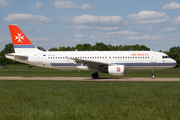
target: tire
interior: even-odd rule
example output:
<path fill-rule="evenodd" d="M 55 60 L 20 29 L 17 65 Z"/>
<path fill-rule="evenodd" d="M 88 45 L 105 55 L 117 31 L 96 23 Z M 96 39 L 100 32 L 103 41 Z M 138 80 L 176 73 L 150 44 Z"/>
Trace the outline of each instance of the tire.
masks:
<path fill-rule="evenodd" d="M 154 75 L 150 76 L 153 78 L 151 79 L 155 79 L 156 76 Z"/>
<path fill-rule="evenodd" d="M 96 79 L 100 76 L 99 75 L 98 73 L 94 73 L 91 75 L 92 79 Z"/>

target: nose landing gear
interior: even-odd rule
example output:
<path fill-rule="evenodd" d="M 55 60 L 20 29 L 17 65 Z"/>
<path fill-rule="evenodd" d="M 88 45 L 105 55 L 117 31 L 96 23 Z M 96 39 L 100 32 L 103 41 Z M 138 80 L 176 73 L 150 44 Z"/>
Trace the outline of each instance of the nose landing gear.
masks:
<path fill-rule="evenodd" d="M 152 76 L 151 76 L 154 80 L 156 76 L 154 74 L 154 70 L 153 69 L 151 70 Z"/>

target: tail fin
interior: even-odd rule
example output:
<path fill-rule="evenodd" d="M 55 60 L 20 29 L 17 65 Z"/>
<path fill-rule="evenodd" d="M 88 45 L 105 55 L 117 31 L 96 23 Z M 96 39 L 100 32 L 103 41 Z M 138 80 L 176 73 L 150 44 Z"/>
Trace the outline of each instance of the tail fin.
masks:
<path fill-rule="evenodd" d="M 26 51 L 38 50 L 39 51 L 31 42 L 19 28 L 17 25 L 9 25 L 9 28 L 12 40 L 14 47 L 15 53 L 20 53 Z"/>

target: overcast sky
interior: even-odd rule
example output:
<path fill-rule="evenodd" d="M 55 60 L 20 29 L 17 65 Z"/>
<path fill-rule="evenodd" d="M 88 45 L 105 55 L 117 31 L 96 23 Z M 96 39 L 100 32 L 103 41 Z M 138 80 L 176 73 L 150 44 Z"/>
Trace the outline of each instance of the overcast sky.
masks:
<path fill-rule="evenodd" d="M 17 24 L 20 28 L 32 42 L 34 44 L 37 46 L 41 46 L 47 50 L 53 47 L 68 46 L 72 47 L 80 44 L 88 43 L 92 45 L 96 44 L 98 42 L 103 42 L 104 44 L 119 45 L 132 45 L 136 44 L 145 45 L 153 50 L 157 51 L 159 50 L 168 51 L 170 47 L 176 46 L 180 46 L 180 0 L 68 0 L 58 1 L 52 0 L 0 0 L 0 51 L 4 48 L 5 44 L 11 43 L 11 40 L 8 25 L 11 24 Z"/>

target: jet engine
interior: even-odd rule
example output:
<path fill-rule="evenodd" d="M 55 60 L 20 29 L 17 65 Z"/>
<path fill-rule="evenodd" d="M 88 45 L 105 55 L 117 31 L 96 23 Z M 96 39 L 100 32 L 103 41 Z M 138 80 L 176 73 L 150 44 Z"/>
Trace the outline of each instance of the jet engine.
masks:
<path fill-rule="evenodd" d="M 125 71 L 125 69 L 124 65 L 116 65 L 112 66 L 108 66 L 108 73 L 111 75 L 117 76 L 121 76 L 124 75 Z"/>

